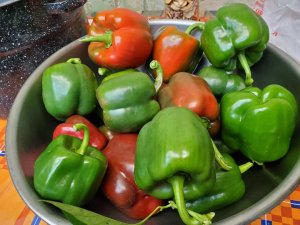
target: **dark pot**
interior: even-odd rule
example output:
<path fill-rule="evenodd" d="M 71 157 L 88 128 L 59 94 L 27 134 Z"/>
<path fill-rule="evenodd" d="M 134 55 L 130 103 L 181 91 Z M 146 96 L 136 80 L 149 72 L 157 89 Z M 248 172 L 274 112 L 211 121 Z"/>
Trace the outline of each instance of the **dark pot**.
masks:
<path fill-rule="evenodd" d="M 87 0 L 28 0 L 18 1 L 10 0 L 8 1 L 2 1 L 2 6 L 0 8 L 0 20 L 1 22 L 0 31 L 0 93 L 1 97 L 0 102 L 0 117 L 7 117 L 11 105 L 17 93 L 27 78 L 40 63 L 53 53 L 70 42 L 84 35 L 86 31 L 82 15 L 82 9 Z"/>

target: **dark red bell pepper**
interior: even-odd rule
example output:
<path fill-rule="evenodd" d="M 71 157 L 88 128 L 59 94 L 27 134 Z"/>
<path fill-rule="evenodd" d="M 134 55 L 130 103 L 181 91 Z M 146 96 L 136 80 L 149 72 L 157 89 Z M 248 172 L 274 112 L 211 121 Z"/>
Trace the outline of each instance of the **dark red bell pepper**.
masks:
<path fill-rule="evenodd" d="M 186 107 L 197 114 L 201 117 L 205 118 L 209 123 L 209 128 L 211 125 L 211 130 L 213 135 L 218 132 L 219 126 L 219 106 L 217 100 L 213 94 L 205 80 L 198 76 L 189 73 L 183 72 L 179 72 L 172 76 L 168 83 L 163 86 L 158 93 L 158 98 L 161 108 L 164 108 L 172 106 Z"/>
<path fill-rule="evenodd" d="M 104 134 L 102 134 L 100 130 L 92 123 L 89 120 L 82 116 L 78 115 L 73 115 L 68 118 L 67 118 L 65 122 L 58 125 L 54 130 L 53 135 L 53 139 L 62 134 L 66 134 L 70 136 L 76 137 L 82 140 L 84 135 L 83 131 L 82 130 L 76 131 L 73 127 L 74 124 L 81 123 L 85 124 L 89 129 L 90 134 L 89 145 L 100 150 L 102 150 L 106 145 L 108 141 L 108 140 Z"/>
<path fill-rule="evenodd" d="M 187 28 L 186 32 L 180 30 L 174 26 L 167 26 L 154 38 L 154 43 L 152 57 L 160 63 L 162 68 L 164 72 L 164 81 L 167 82 L 175 73 L 180 72 L 193 72 L 196 68 L 203 54 L 203 52 L 200 47 L 200 43 L 198 39 L 190 35 L 189 33 L 191 30 Z"/>
<path fill-rule="evenodd" d="M 132 10 L 124 8 L 115 8 L 111 10 L 107 10 L 98 12 L 93 19 L 88 31 L 88 36 L 82 39 L 82 41 L 89 42 L 88 53 L 91 60 L 99 66 L 111 69 L 119 69 L 134 68 L 139 66 L 146 62 L 152 51 L 153 41 L 150 31 L 150 26 L 146 17 Z"/>
<path fill-rule="evenodd" d="M 102 152 L 106 157 L 108 161 L 108 168 L 104 179 L 101 185 L 103 191 L 106 197 L 111 201 L 113 205 L 130 218 L 137 219 L 144 219 L 159 206 L 163 205 L 164 202 L 153 197 L 147 194 L 136 186 L 134 179 L 134 168 L 137 134 L 130 133 L 132 134 L 117 134 L 111 139 L 106 147 Z"/>

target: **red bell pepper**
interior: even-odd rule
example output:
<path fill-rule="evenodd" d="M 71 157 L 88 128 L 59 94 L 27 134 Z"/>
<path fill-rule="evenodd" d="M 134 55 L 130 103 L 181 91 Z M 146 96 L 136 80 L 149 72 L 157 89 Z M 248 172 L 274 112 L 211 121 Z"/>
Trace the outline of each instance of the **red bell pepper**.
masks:
<path fill-rule="evenodd" d="M 82 140 L 84 136 L 84 134 L 82 130 L 76 131 L 73 127 L 74 124 L 81 123 L 85 124 L 89 129 L 90 134 L 89 145 L 98 149 L 101 150 L 105 147 L 108 141 L 105 135 L 101 133 L 99 129 L 92 123 L 89 120 L 82 116 L 78 115 L 72 115 L 71 117 L 67 118 L 65 122 L 60 124 L 54 129 L 53 136 L 52 138 L 54 139 L 58 136 L 62 134 L 65 134 L 71 136 L 76 137 Z"/>
<path fill-rule="evenodd" d="M 104 179 L 101 185 L 105 196 L 111 201 L 113 205 L 130 218 L 137 219 L 144 219 L 159 206 L 163 205 L 164 202 L 153 197 L 147 194 L 136 186 L 134 179 L 134 168 L 137 134 L 130 133 L 132 134 L 117 134 L 111 139 L 106 147 L 102 152 L 106 157 L 108 161 L 108 168 Z"/>
<path fill-rule="evenodd" d="M 180 30 L 174 26 L 166 26 L 155 38 L 154 43 L 152 57 L 160 63 L 164 72 L 164 81 L 167 82 L 175 73 L 180 72 L 193 72 L 196 68 L 203 54 L 203 52 L 200 47 L 200 43 L 198 39 L 190 35 L 189 32 L 192 31 L 188 28 L 185 32 Z"/>
<path fill-rule="evenodd" d="M 158 93 L 158 98 L 161 108 L 173 106 L 186 107 L 200 116 L 208 120 L 210 127 L 213 135 L 218 132 L 219 128 L 219 106 L 217 100 L 213 94 L 205 80 L 198 76 L 189 73 L 183 72 L 179 72 L 172 76 L 168 83 L 162 87 Z"/>
<path fill-rule="evenodd" d="M 134 68 L 139 66 L 146 62 L 152 51 L 153 41 L 150 31 L 150 26 L 146 17 L 132 10 L 124 8 L 113 8 L 115 9 L 98 12 L 93 19 L 88 31 L 88 36 L 82 39 L 82 41 L 89 42 L 88 53 L 91 60 L 99 66 L 111 69 L 119 69 Z"/>

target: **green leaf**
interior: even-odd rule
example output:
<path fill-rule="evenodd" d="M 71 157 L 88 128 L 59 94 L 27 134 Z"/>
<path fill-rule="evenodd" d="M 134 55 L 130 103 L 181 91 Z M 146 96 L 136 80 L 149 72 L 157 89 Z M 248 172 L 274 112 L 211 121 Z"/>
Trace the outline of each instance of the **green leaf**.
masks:
<path fill-rule="evenodd" d="M 78 207 L 66 204 L 60 202 L 44 200 L 40 200 L 42 201 L 53 205 L 63 211 L 64 214 L 71 223 L 75 225 L 130 225 L 130 224 L 118 221 L 104 216 L 85 209 Z"/>

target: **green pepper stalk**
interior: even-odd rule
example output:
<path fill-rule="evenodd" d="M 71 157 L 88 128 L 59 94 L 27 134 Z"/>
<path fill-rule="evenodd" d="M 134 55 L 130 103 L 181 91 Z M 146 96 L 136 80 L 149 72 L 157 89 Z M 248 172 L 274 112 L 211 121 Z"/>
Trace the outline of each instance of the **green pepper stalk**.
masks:
<path fill-rule="evenodd" d="M 251 162 L 247 162 L 241 165 L 239 165 L 239 169 L 241 174 L 242 174 L 249 170 L 254 164 Z"/>
<path fill-rule="evenodd" d="M 224 158 L 222 154 L 219 150 L 217 146 L 215 144 L 213 140 L 211 139 L 212 144 L 216 160 L 220 167 L 225 170 L 230 170 L 232 167 L 227 163 L 225 158 Z M 205 118 L 200 118 L 203 123 L 207 128 L 208 129 L 210 125 L 208 120 Z"/>
<path fill-rule="evenodd" d="M 71 58 L 66 61 L 68 63 L 77 64 L 81 64 L 82 63 L 80 58 Z"/>
<path fill-rule="evenodd" d="M 211 221 L 215 215 L 213 212 L 203 215 L 187 209 L 184 213 L 183 211 L 182 214 L 184 214 L 185 217 L 184 217 L 187 222 L 190 222 L 190 216 L 194 218 L 191 219 L 196 219 L 195 224 L 199 224 L 199 222 L 201 222 L 200 224 L 211 224 Z M 147 221 L 154 215 L 166 209 L 170 208 L 174 209 L 178 209 L 178 207 L 174 201 L 169 201 L 167 205 L 163 206 L 159 206 L 150 213 L 146 218 L 139 222 L 135 224 L 131 224 L 134 225 L 142 225 Z"/>
<path fill-rule="evenodd" d="M 98 74 L 101 76 L 106 76 L 110 74 L 111 74 L 111 70 L 108 69 L 103 67 L 99 67 L 101 68 L 98 68 Z"/>
<path fill-rule="evenodd" d="M 228 165 L 228 164 L 225 159 L 216 146 L 213 140 L 211 140 L 215 155 L 216 160 L 217 162 L 221 167 L 222 168 L 225 170 L 229 170 L 232 169 L 232 166 Z"/>
<path fill-rule="evenodd" d="M 81 123 L 79 123 L 74 125 L 73 124 L 73 129 L 74 127 L 75 131 L 83 130 L 84 133 L 83 136 L 82 142 L 80 148 L 74 151 L 75 152 L 81 155 L 84 155 L 89 144 L 90 133 L 88 128 L 85 124 Z"/>
<path fill-rule="evenodd" d="M 156 70 L 156 78 L 154 84 L 156 92 L 158 92 L 163 82 L 163 70 L 160 64 L 157 60 L 152 60 L 150 64 L 150 68 Z"/>
<path fill-rule="evenodd" d="M 107 31 L 103 33 L 103 34 L 95 36 L 87 36 L 80 40 L 80 41 L 85 42 L 100 42 L 104 43 L 105 47 L 106 48 L 107 48 L 111 47 L 113 38 L 113 32 L 111 31 Z"/>
<path fill-rule="evenodd" d="M 203 30 L 205 29 L 205 22 L 197 22 L 193 24 L 188 27 L 185 31 L 185 33 L 190 34 L 193 30 L 197 29 L 202 31 Z"/>
<path fill-rule="evenodd" d="M 246 78 L 245 79 L 245 84 L 248 86 L 252 85 L 252 84 L 254 81 L 252 77 L 252 73 L 246 57 L 244 51 L 240 51 L 242 52 L 238 53 L 238 58 L 241 65 L 244 70 Z"/>
<path fill-rule="evenodd" d="M 170 178 L 169 177 L 168 181 L 171 185 L 173 189 L 174 193 L 174 199 L 180 216 L 183 222 L 188 225 L 209 224 L 211 224 L 211 220 L 214 216 L 213 212 L 206 214 L 208 215 L 203 215 L 195 213 L 191 213 L 186 209 L 183 191 L 182 191 L 184 187 L 184 176 L 174 176 Z"/>

